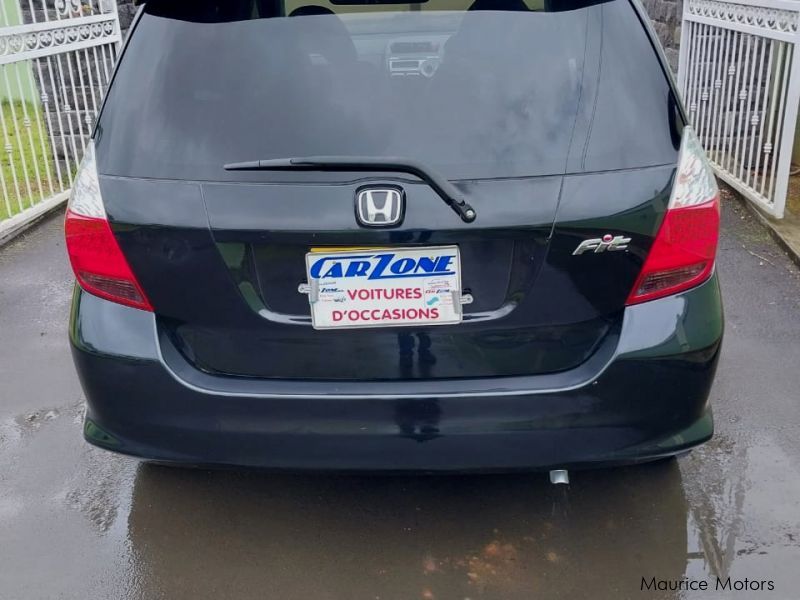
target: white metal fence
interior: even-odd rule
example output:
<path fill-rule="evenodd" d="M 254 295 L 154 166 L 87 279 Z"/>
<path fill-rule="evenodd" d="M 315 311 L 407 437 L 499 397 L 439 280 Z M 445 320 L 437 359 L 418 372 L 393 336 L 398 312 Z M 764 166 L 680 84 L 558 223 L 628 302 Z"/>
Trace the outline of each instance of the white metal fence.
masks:
<path fill-rule="evenodd" d="M 66 199 L 112 72 L 121 39 L 116 0 L 0 0 L 0 150 L 0 233 L 44 212 Z"/>
<path fill-rule="evenodd" d="M 686 0 L 684 4 L 679 70 L 679 84 L 690 118 L 719 176 L 772 216 L 782 219 L 786 200 L 800 93 L 800 59 L 795 60 L 795 50 L 800 34 L 800 2 L 789 0 Z"/>

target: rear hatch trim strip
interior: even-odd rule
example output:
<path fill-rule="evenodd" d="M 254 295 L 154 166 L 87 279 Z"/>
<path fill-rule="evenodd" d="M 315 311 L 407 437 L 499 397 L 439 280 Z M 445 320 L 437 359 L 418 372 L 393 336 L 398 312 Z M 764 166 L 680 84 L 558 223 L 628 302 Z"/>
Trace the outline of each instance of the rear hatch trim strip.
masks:
<path fill-rule="evenodd" d="M 198 393 L 228 397 L 284 398 L 303 399 L 413 399 L 490 397 L 538 395 L 565 392 L 585 387 L 602 375 L 616 357 L 621 333 L 616 329 L 608 333 L 588 360 L 572 370 L 545 374 L 496 377 L 410 381 L 364 381 L 260 379 L 214 375 L 199 370 L 187 362 L 168 336 L 154 323 L 155 342 L 159 360 L 174 380 Z M 293 392 L 298 389 L 312 390 L 307 392 Z M 387 388 L 397 392 L 386 393 Z"/>

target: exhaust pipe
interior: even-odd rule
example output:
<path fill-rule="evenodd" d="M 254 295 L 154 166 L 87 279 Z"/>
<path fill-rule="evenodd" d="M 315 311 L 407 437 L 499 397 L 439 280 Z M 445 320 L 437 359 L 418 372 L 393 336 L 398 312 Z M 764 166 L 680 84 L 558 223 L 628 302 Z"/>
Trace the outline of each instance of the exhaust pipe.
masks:
<path fill-rule="evenodd" d="M 549 472 L 550 478 L 550 482 L 555 485 L 562 484 L 569 484 L 569 472 L 566 470 L 552 470 Z"/>

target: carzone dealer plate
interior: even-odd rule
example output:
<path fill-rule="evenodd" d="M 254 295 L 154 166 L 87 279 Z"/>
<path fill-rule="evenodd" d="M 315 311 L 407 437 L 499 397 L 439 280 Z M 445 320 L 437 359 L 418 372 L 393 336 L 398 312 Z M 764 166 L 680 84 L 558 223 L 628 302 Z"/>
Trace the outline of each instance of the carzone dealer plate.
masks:
<path fill-rule="evenodd" d="M 310 292 L 309 296 L 314 329 L 355 328 L 444 325 L 460 323 L 462 319 L 460 254 L 457 245 L 439 247 L 360 249 L 341 251 L 327 251 L 317 248 L 305 256 Z"/>

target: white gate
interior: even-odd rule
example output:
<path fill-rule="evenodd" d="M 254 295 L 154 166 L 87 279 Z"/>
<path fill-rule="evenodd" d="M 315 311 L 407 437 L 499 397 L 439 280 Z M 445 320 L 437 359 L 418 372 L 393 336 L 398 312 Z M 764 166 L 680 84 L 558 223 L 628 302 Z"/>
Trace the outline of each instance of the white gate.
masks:
<path fill-rule="evenodd" d="M 800 34 L 800 2 L 789 0 L 686 0 L 684 4 L 679 73 L 679 84 L 690 118 L 719 176 L 772 216 L 782 219 L 787 194 L 800 92 L 800 60 L 795 60 L 795 50 Z"/>
<path fill-rule="evenodd" d="M 65 201 L 110 78 L 121 40 L 116 0 L 0 0 L 0 167 L 0 237 Z"/>

